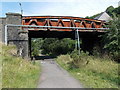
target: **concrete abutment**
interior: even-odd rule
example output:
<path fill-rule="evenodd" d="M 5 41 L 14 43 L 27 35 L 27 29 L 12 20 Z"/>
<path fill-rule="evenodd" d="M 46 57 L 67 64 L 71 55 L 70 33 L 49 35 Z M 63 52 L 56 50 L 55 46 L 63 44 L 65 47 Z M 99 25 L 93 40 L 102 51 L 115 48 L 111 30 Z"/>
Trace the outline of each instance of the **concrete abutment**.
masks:
<path fill-rule="evenodd" d="M 18 56 L 22 56 L 24 58 L 28 58 L 29 57 L 28 52 L 29 52 L 29 48 L 27 47 L 29 47 L 28 42 L 28 32 L 26 31 L 22 32 L 21 28 L 22 29 L 21 27 L 9 26 L 7 26 L 7 33 L 8 31 L 7 37 L 7 41 L 8 45 L 11 44 L 16 45 L 17 49 L 17 52 Z M 7 13 L 6 16 L 7 16 L 6 19 L 6 24 L 21 25 L 22 25 L 22 15 L 17 13 Z"/>

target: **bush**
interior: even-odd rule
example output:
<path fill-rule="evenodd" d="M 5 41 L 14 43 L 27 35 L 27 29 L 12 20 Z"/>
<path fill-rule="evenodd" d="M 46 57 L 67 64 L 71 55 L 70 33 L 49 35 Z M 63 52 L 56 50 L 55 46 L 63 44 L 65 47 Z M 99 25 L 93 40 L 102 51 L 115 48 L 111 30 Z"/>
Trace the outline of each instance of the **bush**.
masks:
<path fill-rule="evenodd" d="M 63 68 L 69 68 L 70 66 L 70 64 L 73 60 L 70 56 L 69 54 L 65 55 L 61 55 L 57 57 L 56 61 L 61 65 L 62 63 Z"/>
<path fill-rule="evenodd" d="M 80 51 L 80 55 L 78 54 L 78 50 L 74 50 L 71 54 L 72 55 L 70 55 L 72 59 L 73 57 L 73 60 L 70 64 L 71 67 L 69 68 L 77 68 L 87 65 L 89 62 L 89 57 L 91 56 L 87 55 L 90 53 L 86 52 L 86 53 L 82 51 Z"/>
<path fill-rule="evenodd" d="M 103 36 L 104 48 L 108 53 L 115 61 L 119 61 L 120 59 L 120 47 L 119 43 L 120 39 L 120 34 L 119 36 L 120 32 L 120 16 L 118 17 L 113 18 L 113 20 L 108 23 L 110 23 L 109 26 L 109 31 Z"/>
<path fill-rule="evenodd" d="M 55 56 L 57 56 L 61 54 L 65 54 L 70 53 L 74 50 L 75 46 L 75 41 L 68 38 L 63 39 L 59 40 L 54 38 L 46 38 L 43 43 L 42 46 L 42 52 L 43 54 L 47 54 Z"/>
<path fill-rule="evenodd" d="M 93 51 L 92 55 L 96 57 L 101 57 L 102 55 L 101 48 L 99 46 L 95 46 L 93 49 Z"/>
<path fill-rule="evenodd" d="M 64 68 L 66 68 L 66 67 L 70 69 L 78 68 L 86 66 L 89 62 L 90 58 L 93 58 L 87 54 L 89 54 L 87 51 L 86 53 L 82 51 L 81 51 L 79 56 L 78 51 L 79 50 L 75 50 L 69 55 L 70 54 L 65 55 L 61 55 L 57 57 L 57 61 L 63 64 Z"/>
<path fill-rule="evenodd" d="M 31 41 L 31 52 L 32 58 L 34 56 L 38 56 L 40 53 L 40 49 L 43 42 L 43 40 L 41 39 L 34 39 L 34 37 Z"/>
<path fill-rule="evenodd" d="M 79 59 L 78 51 L 73 51 L 71 55 L 64 55 L 58 56 L 57 61 L 57 63 L 65 69 L 77 79 L 84 85 L 84 88 L 116 88 L 116 90 L 117 90 L 118 86 L 119 84 L 120 86 L 120 79 L 118 74 L 120 73 L 119 70 L 119 64 L 115 62 L 110 59 L 105 58 L 101 58 L 92 56 L 88 56 L 88 52 L 87 54 L 83 52 L 82 51 Z M 71 68 L 71 66 L 75 66 L 74 63 L 70 63 L 74 61 L 75 61 L 75 59 L 79 61 L 82 59 L 82 60 L 86 60 L 87 59 L 90 62 L 86 65 L 87 64 L 81 66 L 84 66 L 79 68 L 74 68 L 76 67 L 72 68 L 74 67 Z M 80 65 L 82 64 L 78 64 L 76 65 Z M 71 58 L 72 56 L 73 58 Z M 74 58 L 74 60 L 72 59 Z M 85 59 L 83 58 L 87 58 Z"/>

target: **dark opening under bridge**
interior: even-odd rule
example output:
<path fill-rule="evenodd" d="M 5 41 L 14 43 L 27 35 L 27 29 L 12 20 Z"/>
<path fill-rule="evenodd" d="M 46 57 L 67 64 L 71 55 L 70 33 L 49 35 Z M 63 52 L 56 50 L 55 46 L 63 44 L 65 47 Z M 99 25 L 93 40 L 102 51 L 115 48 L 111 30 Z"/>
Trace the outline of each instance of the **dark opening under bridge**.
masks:
<path fill-rule="evenodd" d="M 29 57 L 31 54 L 31 38 L 60 38 L 58 39 L 67 38 L 77 39 L 81 38 L 82 42 L 82 46 L 81 47 L 83 50 L 92 51 L 94 44 L 98 43 L 100 40 L 100 38 L 98 36 L 105 33 L 107 28 L 105 27 L 106 23 L 103 21 L 99 20 L 89 19 L 77 17 L 59 16 L 21 16 L 20 14 L 10 13 L 5 14 L 7 15 L 6 20 L 7 18 L 7 23 L 5 26 L 5 40 L 6 44 L 15 44 L 18 48 L 18 54 L 23 57 Z M 79 38 L 78 36 L 79 34 Z"/>

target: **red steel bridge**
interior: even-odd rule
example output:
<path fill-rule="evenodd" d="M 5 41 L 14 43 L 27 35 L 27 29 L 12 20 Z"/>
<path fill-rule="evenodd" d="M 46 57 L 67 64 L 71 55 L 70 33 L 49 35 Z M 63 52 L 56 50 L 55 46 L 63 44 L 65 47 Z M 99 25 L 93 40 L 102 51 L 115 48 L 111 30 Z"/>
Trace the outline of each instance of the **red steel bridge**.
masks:
<path fill-rule="evenodd" d="M 43 26 L 47 26 L 47 30 L 53 31 L 51 30 L 58 31 L 70 31 L 77 30 L 71 27 L 75 27 L 79 28 L 79 31 L 82 32 L 91 32 L 95 31 L 100 32 L 104 32 L 104 28 L 106 28 L 105 25 L 106 23 L 105 22 L 101 20 L 97 20 L 84 18 L 77 17 L 61 16 L 24 16 L 22 19 L 22 25 L 30 25 Z M 34 27 L 34 30 L 39 30 L 38 28 Z M 70 28 L 65 28 L 65 27 L 69 27 Z M 54 29 L 52 28 L 53 26 L 54 28 Z M 60 28 L 57 28 L 58 27 Z M 33 31 L 33 28 L 32 29 Z"/>
<path fill-rule="evenodd" d="M 32 38 L 56 38 L 60 39 L 65 38 L 70 38 L 76 40 L 77 43 L 75 43 L 78 48 L 80 49 L 80 48 L 85 51 L 88 51 L 92 53 L 93 48 L 95 45 L 99 45 L 101 40 L 101 36 L 100 38 L 99 35 L 105 34 L 107 27 L 106 29 L 106 25 L 107 23 L 105 21 L 99 20 L 90 19 L 78 17 L 62 16 L 21 16 L 21 14 L 11 13 L 7 13 L 6 22 L 4 34 L 5 33 L 4 37 L 5 39 L 5 44 L 9 44 L 11 43 L 16 45 L 20 54 L 20 56 L 25 57 L 31 56 L 31 44 Z M 79 41 L 83 41 L 81 45 Z M 21 22 L 22 20 L 22 24 Z"/>
<path fill-rule="evenodd" d="M 81 46 L 83 50 L 91 51 L 94 45 L 94 43 L 100 41 L 99 37 L 98 36 L 102 34 L 106 31 L 107 28 L 104 26 L 106 26 L 106 22 L 101 20 L 97 20 L 84 18 L 77 17 L 61 16 L 23 16 L 22 21 L 22 25 L 26 27 L 23 27 L 23 30 L 26 29 L 29 31 L 29 38 L 31 42 L 31 38 L 69 38 L 76 39 L 78 43 L 78 47 L 80 48 L 80 45 L 79 38 L 82 38 L 82 46 Z M 80 33 L 80 37 L 79 35 Z M 89 48 L 88 46 L 89 44 Z M 30 27 L 27 27 L 28 26 Z"/>

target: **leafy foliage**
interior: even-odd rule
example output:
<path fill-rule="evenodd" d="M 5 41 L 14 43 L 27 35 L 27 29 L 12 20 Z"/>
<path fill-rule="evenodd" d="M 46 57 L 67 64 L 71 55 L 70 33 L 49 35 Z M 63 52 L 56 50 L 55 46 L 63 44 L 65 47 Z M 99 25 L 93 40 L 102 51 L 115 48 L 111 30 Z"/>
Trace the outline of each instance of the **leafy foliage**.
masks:
<path fill-rule="evenodd" d="M 41 71 L 40 68 L 40 63 L 37 61 L 36 60 L 36 64 L 31 64 L 33 63 L 28 60 L 25 60 L 21 58 L 16 56 L 17 55 L 17 51 L 15 47 L 16 46 L 10 46 L 2 45 L 2 54 L 1 52 L 2 59 L 0 59 L 1 62 L 2 60 L 2 88 L 35 88 L 37 87 L 37 83 L 39 79 L 40 71 Z M 1 47 L 1 43 L 0 45 Z"/>
<path fill-rule="evenodd" d="M 112 7 L 114 6 L 109 6 L 106 10 L 106 11 L 108 14 L 109 15 L 114 19 L 108 23 L 110 24 L 106 26 L 111 29 L 104 35 L 103 40 L 105 45 L 104 46 L 105 51 L 106 50 L 109 55 L 107 56 L 111 56 L 114 60 L 119 60 L 120 58 L 120 51 L 119 53 L 120 49 L 120 45 L 118 45 L 120 40 L 120 6 L 116 8 Z M 101 14 L 96 14 L 96 15 L 89 17 L 86 18 L 90 18 L 95 19 L 93 18 L 97 16 Z"/>
<path fill-rule="evenodd" d="M 46 38 L 43 43 L 42 46 L 42 51 L 43 49 L 42 53 L 44 54 L 55 55 L 66 54 L 72 52 L 74 50 L 75 46 L 74 43 L 75 45 L 75 41 L 68 38 L 63 39 L 59 40 L 54 38 Z"/>
<path fill-rule="evenodd" d="M 114 8 L 113 6 L 109 6 L 106 10 L 106 13 L 110 15 L 111 16 L 112 16 Z"/>
<path fill-rule="evenodd" d="M 58 64 L 60 65 L 70 73 L 77 79 L 81 81 L 84 86 L 84 87 L 89 88 L 118 88 L 118 84 L 120 83 L 120 79 L 118 75 L 118 66 L 119 64 L 106 58 L 106 59 L 90 56 L 88 58 L 89 63 L 88 64 L 81 67 L 82 62 L 77 65 L 81 65 L 78 68 L 74 67 L 73 66 L 71 70 L 71 67 L 69 67 L 74 65 L 69 62 L 72 62 L 73 59 L 68 55 L 60 55 L 62 56 L 58 56 L 57 59 L 56 58 Z M 86 53 L 84 56 L 84 52 L 83 55 L 82 59 L 86 60 Z"/>
<path fill-rule="evenodd" d="M 40 54 L 40 50 L 43 40 L 41 39 L 32 39 L 31 42 L 31 48 L 32 56 L 38 56 Z"/>
<path fill-rule="evenodd" d="M 120 15 L 119 17 L 115 17 L 112 21 L 110 21 L 109 27 L 109 31 L 105 34 L 103 40 L 105 44 L 104 47 L 108 52 L 108 53 L 112 55 L 113 58 L 118 60 L 119 58 L 120 60 L 120 45 L 118 45 L 120 40 Z"/>
<path fill-rule="evenodd" d="M 89 55 L 88 54 L 90 53 L 86 52 L 86 53 L 82 51 L 81 50 L 79 55 L 78 50 L 74 50 L 70 55 L 73 60 L 73 61 L 70 62 L 70 67 L 73 68 L 77 68 L 87 65 L 89 62 Z"/>
<path fill-rule="evenodd" d="M 55 42 L 59 41 L 58 40 L 57 38 L 48 38 L 44 39 L 44 40 L 41 47 L 43 55 L 44 54 L 51 54 L 49 53 L 53 52 L 54 47 L 53 49 L 54 46 L 55 48 Z"/>
<path fill-rule="evenodd" d="M 109 6 L 106 10 L 107 13 L 112 17 L 114 17 L 114 15 L 118 17 L 120 13 L 120 6 L 116 8 L 112 7 L 114 6 Z"/>

